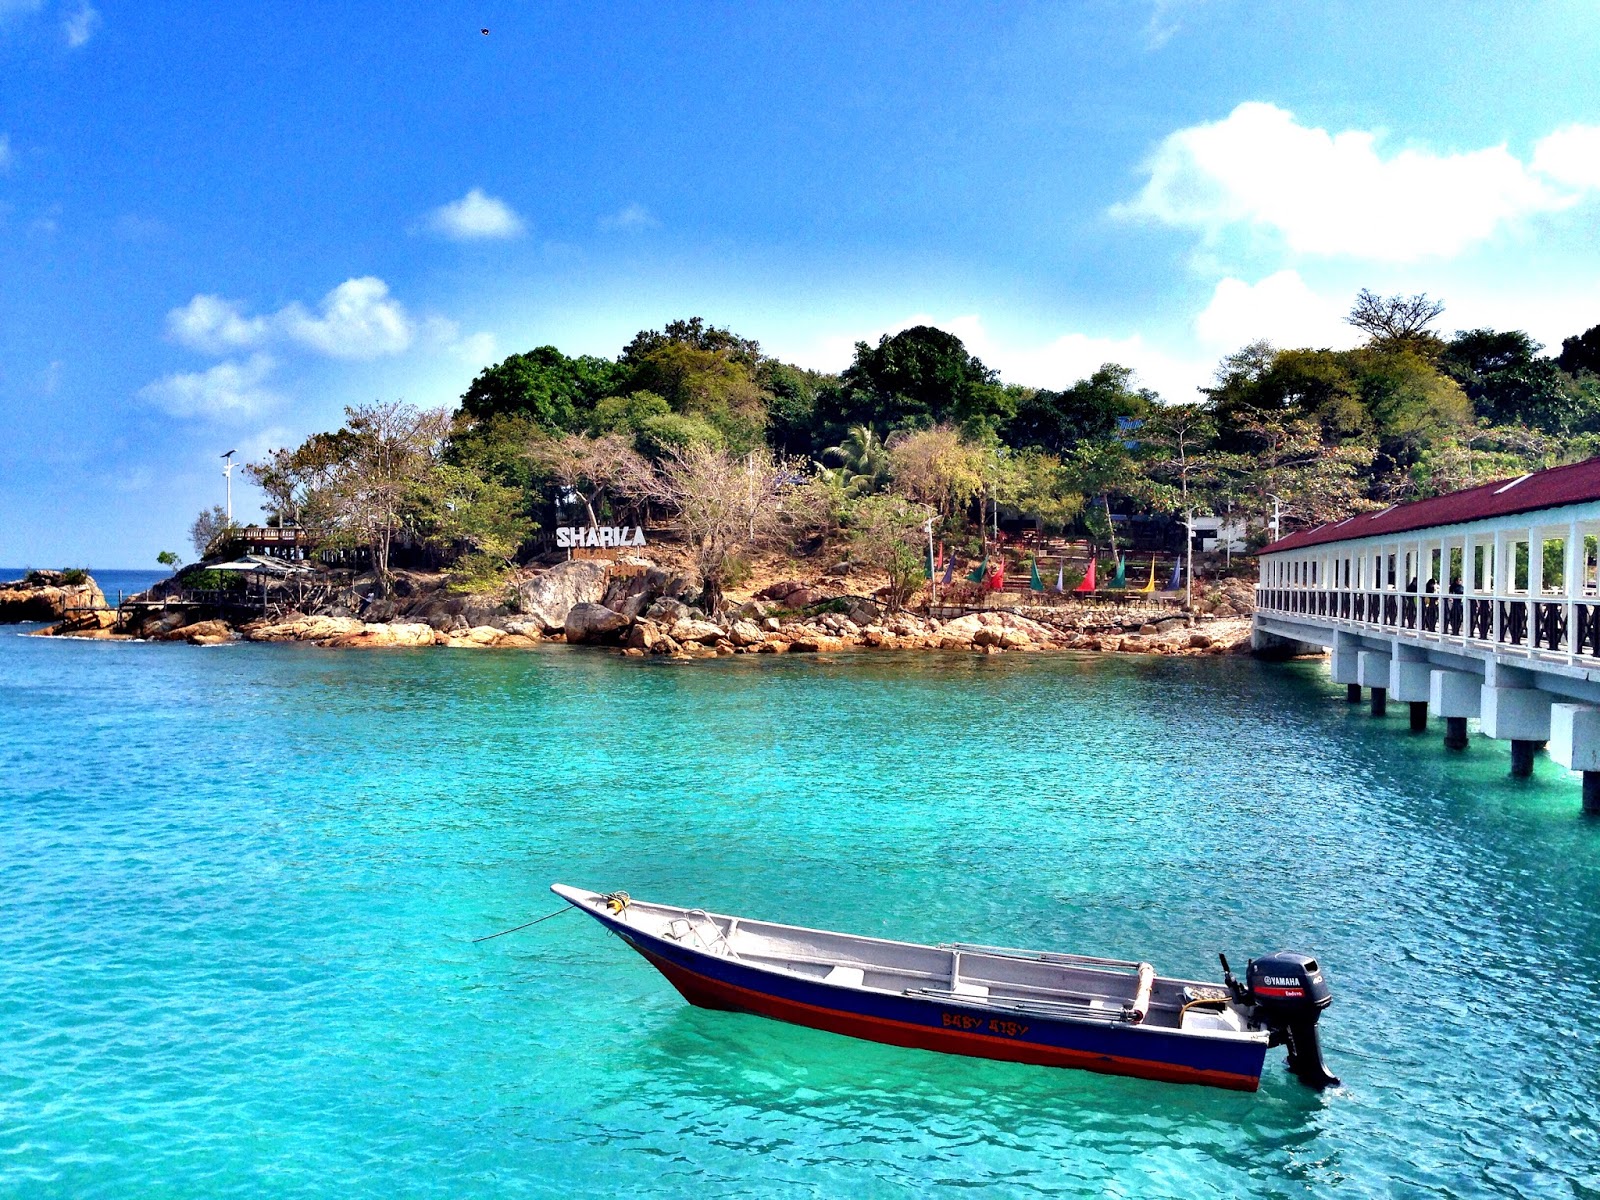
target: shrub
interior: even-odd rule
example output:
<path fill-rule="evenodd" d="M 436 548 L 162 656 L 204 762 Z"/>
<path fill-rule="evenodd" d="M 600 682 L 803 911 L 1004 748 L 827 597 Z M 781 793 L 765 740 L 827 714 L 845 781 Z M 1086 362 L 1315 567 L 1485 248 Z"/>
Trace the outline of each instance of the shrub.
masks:
<path fill-rule="evenodd" d="M 61 581 L 64 586 L 77 586 L 87 583 L 90 578 L 88 571 L 82 568 L 69 568 L 62 572 Z"/>

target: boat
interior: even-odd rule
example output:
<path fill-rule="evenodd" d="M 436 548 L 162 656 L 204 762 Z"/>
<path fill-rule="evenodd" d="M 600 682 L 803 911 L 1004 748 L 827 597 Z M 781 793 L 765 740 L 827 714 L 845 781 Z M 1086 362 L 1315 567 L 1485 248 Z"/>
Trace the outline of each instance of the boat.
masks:
<path fill-rule="evenodd" d="M 1287 950 L 1250 960 L 1243 983 L 1234 977 L 1222 955 L 1222 983 L 1159 977 L 1150 963 L 961 943 L 922 945 L 760 921 L 633 899 L 625 892 L 598 893 L 555 883 L 550 890 L 622 939 L 658 970 L 689 1003 L 704 1008 L 743 1012 L 876 1042 L 953 1054 L 1248 1091 L 1258 1089 L 1268 1049 L 1286 1044 L 1289 1070 L 1314 1088 L 1338 1084 L 1323 1063 L 1316 1025 L 1332 996 L 1316 960 Z"/>

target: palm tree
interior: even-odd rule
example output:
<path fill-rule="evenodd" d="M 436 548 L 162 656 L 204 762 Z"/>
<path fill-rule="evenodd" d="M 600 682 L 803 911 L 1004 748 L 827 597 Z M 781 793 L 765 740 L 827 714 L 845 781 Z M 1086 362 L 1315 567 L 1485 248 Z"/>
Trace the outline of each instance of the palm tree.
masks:
<path fill-rule="evenodd" d="M 824 449 L 821 460 L 836 459 L 841 463 L 837 468 L 822 467 L 824 473 L 842 483 L 847 494 L 853 496 L 877 492 L 887 485 L 889 477 L 889 454 L 881 438 L 868 425 L 858 425 L 850 428 L 846 436 L 839 445 Z"/>

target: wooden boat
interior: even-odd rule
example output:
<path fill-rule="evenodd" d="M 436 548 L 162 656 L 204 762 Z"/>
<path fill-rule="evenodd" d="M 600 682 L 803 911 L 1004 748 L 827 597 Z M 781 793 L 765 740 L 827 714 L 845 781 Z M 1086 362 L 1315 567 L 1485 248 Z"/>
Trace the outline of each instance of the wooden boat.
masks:
<path fill-rule="evenodd" d="M 692 1005 L 740 1011 L 877 1042 L 956 1054 L 1243 1090 L 1257 1090 L 1269 1046 L 1288 1044 L 1291 1070 L 1315 1087 L 1339 1082 L 1323 1068 L 1315 1024 L 1332 997 L 1315 961 L 1288 951 L 1251 961 L 1244 985 L 1226 970 L 1223 984 L 1160 977 L 1148 963 L 956 943 L 928 946 L 777 924 L 634 900 L 623 892 L 602 894 L 557 884 L 551 890 L 619 936 L 656 968 Z"/>

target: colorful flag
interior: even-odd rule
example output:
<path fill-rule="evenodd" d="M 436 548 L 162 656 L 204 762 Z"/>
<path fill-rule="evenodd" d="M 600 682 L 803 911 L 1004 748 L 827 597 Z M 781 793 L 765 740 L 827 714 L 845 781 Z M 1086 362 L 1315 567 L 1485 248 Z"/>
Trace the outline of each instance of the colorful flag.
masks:
<path fill-rule="evenodd" d="M 1031 561 L 1030 568 L 1030 591 L 1037 593 L 1041 593 L 1046 590 L 1039 572 L 1036 558 Z"/>
<path fill-rule="evenodd" d="M 1182 560 L 1175 561 L 1172 574 L 1166 586 L 1166 591 L 1175 591 L 1180 590 L 1182 583 Z"/>
<path fill-rule="evenodd" d="M 1065 574 L 1065 558 L 1063 558 L 1058 568 L 1058 577 L 1056 583 L 1055 590 L 1059 595 L 1065 592 L 1064 582 Z"/>
<path fill-rule="evenodd" d="M 1126 585 L 1126 561 L 1125 556 L 1120 556 L 1117 560 L 1116 569 L 1113 580 L 1107 586 L 1113 589 L 1124 589 Z"/>
<path fill-rule="evenodd" d="M 943 575 L 941 580 L 941 584 L 947 586 L 952 583 L 955 566 L 955 557 L 952 553 L 946 560 Z"/>
<path fill-rule="evenodd" d="M 1149 577 L 1146 584 L 1141 590 L 1146 593 L 1154 592 L 1156 587 L 1156 561 L 1154 555 L 1151 562 Z"/>
<path fill-rule="evenodd" d="M 1072 591 L 1085 593 L 1095 591 L 1097 587 L 1096 578 L 1097 561 L 1092 558 L 1083 579 Z"/>
<path fill-rule="evenodd" d="M 988 581 L 988 589 L 999 592 L 1004 589 L 1004 560 L 1002 556 L 996 563 Z"/>
<path fill-rule="evenodd" d="M 984 583 L 989 576 L 989 560 L 987 554 L 983 559 L 967 576 L 969 582 L 980 584 Z"/>

